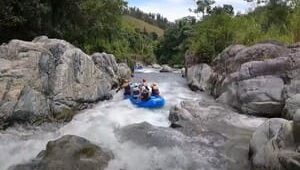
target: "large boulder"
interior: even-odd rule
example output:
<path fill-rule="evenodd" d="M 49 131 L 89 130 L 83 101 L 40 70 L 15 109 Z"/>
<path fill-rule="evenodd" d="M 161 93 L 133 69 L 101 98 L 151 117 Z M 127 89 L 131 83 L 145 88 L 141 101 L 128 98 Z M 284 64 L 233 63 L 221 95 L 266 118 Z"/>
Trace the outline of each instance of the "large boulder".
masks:
<path fill-rule="evenodd" d="M 250 165 L 248 161 L 248 148 L 251 135 L 258 126 L 263 123 L 263 119 L 250 119 L 233 111 L 229 108 L 217 102 L 213 99 L 208 98 L 205 96 L 201 96 L 201 99 L 181 102 L 180 104 L 171 108 L 169 118 L 172 127 L 181 132 L 187 136 L 191 136 L 194 140 L 199 139 L 207 143 L 203 145 L 215 146 L 212 148 L 222 156 L 216 159 L 221 160 L 225 157 L 224 163 L 220 169 L 249 169 Z"/>
<path fill-rule="evenodd" d="M 151 64 L 152 68 L 157 69 L 161 69 L 162 67 L 158 64 L 152 64 L 152 66 Z"/>
<path fill-rule="evenodd" d="M 215 58 L 213 62 L 214 70 L 216 70 L 219 74 L 223 74 L 228 72 L 228 68 L 227 65 L 233 61 L 237 53 L 246 48 L 244 45 L 240 45 L 239 44 L 235 45 L 232 45 L 228 47 L 224 50 Z"/>
<path fill-rule="evenodd" d="M 210 66 L 209 66 L 206 64 L 198 64 L 200 65 L 196 65 L 189 68 L 187 72 L 187 78 L 188 84 L 191 89 L 195 91 L 197 91 L 197 90 L 210 92 L 211 88 L 211 83 L 210 81 L 213 75 L 213 71 Z"/>
<path fill-rule="evenodd" d="M 282 96 L 284 87 L 284 83 L 282 79 L 270 76 L 260 77 L 241 81 L 238 84 L 238 94 L 241 107 L 241 110 L 245 113 L 252 115 L 264 116 L 269 117 L 279 117 L 284 106 Z"/>
<path fill-rule="evenodd" d="M 224 50 L 214 61 L 212 67 L 215 74 L 212 79 L 212 85 L 211 92 L 218 101 L 229 105 L 247 114 L 270 117 L 280 117 L 286 100 L 287 99 L 300 92 L 299 86 L 300 84 L 300 67 L 300 58 L 296 52 L 294 52 L 285 46 L 278 43 L 270 42 L 266 42 L 247 47 L 240 45 L 233 45 Z"/>
<path fill-rule="evenodd" d="M 118 75 L 120 79 L 129 79 L 131 78 L 131 74 L 132 74 L 131 70 L 128 66 L 128 65 L 124 63 L 120 63 L 119 65 L 118 63 Z"/>
<path fill-rule="evenodd" d="M 253 135 L 250 144 L 250 150 L 249 154 L 252 166 L 253 169 L 264 170 L 262 169 L 283 170 L 293 170 L 300 169 L 300 158 L 299 147 L 300 142 L 299 138 L 300 130 L 300 111 L 294 115 L 294 121 L 289 121 L 282 119 L 271 119 L 265 122 Z"/>
<path fill-rule="evenodd" d="M 138 150 L 137 155 L 133 155 L 133 157 L 138 156 L 142 157 L 146 154 L 146 165 L 141 164 L 140 169 L 225 169 L 226 163 L 226 158 L 220 154 L 214 147 L 214 145 L 221 140 L 219 140 L 208 144 L 206 141 L 192 136 L 187 136 L 176 130 L 171 128 L 161 127 L 157 127 L 145 122 L 134 124 L 123 127 L 117 131 L 117 136 L 123 146 L 133 146 L 134 150 Z M 128 169 L 137 169 L 135 167 Z M 136 154 L 136 151 L 131 153 Z"/>
<path fill-rule="evenodd" d="M 168 128 L 158 127 L 156 127 L 146 122 L 141 123 L 129 125 L 124 127 L 117 132 L 118 136 L 121 142 L 130 141 L 131 141 L 139 145 L 141 145 L 147 147 L 173 147 L 178 146 L 176 147 L 183 145 L 185 141 L 185 136 L 181 133 Z"/>
<path fill-rule="evenodd" d="M 269 43 L 264 43 L 266 44 L 257 44 L 250 47 L 244 48 L 237 53 L 234 57 L 231 62 L 226 62 L 228 63 L 225 67 L 226 69 L 229 73 L 234 72 L 239 69 L 241 65 L 247 62 L 254 61 L 264 61 L 264 60 L 276 58 L 281 57 L 288 57 L 289 51 L 285 46 L 278 45 Z"/>
<path fill-rule="evenodd" d="M 68 135 L 56 140 L 48 142 L 46 150 L 40 152 L 36 158 L 32 161 L 28 163 L 24 164 L 17 165 L 8 169 L 11 170 L 52 170 L 57 169 L 66 170 L 88 170 L 86 169 L 93 170 L 103 170 L 107 167 L 108 163 L 113 157 L 112 153 L 103 149 L 98 146 L 93 144 L 87 140 L 83 138 L 70 135 Z"/>
<path fill-rule="evenodd" d="M 173 70 L 170 66 L 166 65 L 162 65 L 162 70 L 161 68 L 160 72 L 172 72 Z"/>
<path fill-rule="evenodd" d="M 47 121 L 63 121 L 70 120 L 77 111 L 85 108 L 92 103 L 111 98 L 110 91 L 117 80 L 118 74 L 118 67 L 113 56 L 109 55 L 103 54 L 101 59 L 94 57 L 94 59 L 64 40 L 53 39 L 43 36 L 35 39 L 31 42 L 17 40 L 13 40 L 8 43 L 1 46 L 0 65 L 0 129 L 8 126 L 16 122 L 23 123 L 25 122 L 38 124 Z"/>
<path fill-rule="evenodd" d="M 299 108 L 300 110 L 300 94 L 297 94 L 293 96 L 292 97 L 287 99 L 285 103 L 285 105 L 282 115 L 285 118 L 291 120 L 293 119 L 294 115 Z"/>

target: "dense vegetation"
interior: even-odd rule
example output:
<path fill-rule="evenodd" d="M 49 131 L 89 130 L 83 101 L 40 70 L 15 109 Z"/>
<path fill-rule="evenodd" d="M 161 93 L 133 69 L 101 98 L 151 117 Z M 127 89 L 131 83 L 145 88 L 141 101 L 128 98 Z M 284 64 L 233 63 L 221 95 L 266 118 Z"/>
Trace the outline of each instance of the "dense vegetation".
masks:
<path fill-rule="evenodd" d="M 149 63 L 156 61 L 153 52 L 157 42 L 158 36 L 163 34 L 163 30 L 154 26 L 148 29 L 152 25 L 142 25 L 132 20 L 124 15 L 124 11 L 130 11 L 125 1 L 121 0 L 0 0 L 0 43 L 6 42 L 12 39 L 32 40 L 35 36 L 45 35 L 66 40 L 78 46 L 88 53 L 96 52 L 96 51 L 116 54 L 117 59 L 129 62 L 132 59 L 142 60 Z M 165 19 L 162 17 L 152 20 L 157 22 Z"/>
<path fill-rule="evenodd" d="M 207 0 L 197 0 L 198 7 L 195 12 L 200 13 L 203 18 L 195 24 L 194 22 L 185 22 L 186 18 L 177 21 L 175 26 L 167 30 L 163 40 L 162 40 L 156 53 L 160 62 L 172 64 L 173 62 L 182 64 L 184 60 L 184 53 L 188 50 L 192 52 L 197 56 L 200 57 L 202 62 L 210 63 L 216 55 L 226 48 L 229 45 L 238 43 L 248 45 L 268 40 L 275 40 L 284 43 L 292 43 L 300 41 L 300 6 L 299 0 L 273 0 L 265 1 L 257 0 L 256 3 L 265 3 L 260 5 L 255 9 L 247 14 L 238 14 L 234 15 L 234 11 L 232 5 L 225 5 L 222 7 L 212 7 L 213 1 Z M 246 0 L 250 2 L 254 0 Z M 181 23 L 185 23 L 184 27 Z"/>
<path fill-rule="evenodd" d="M 165 29 L 169 27 L 172 23 L 168 21 L 168 19 L 164 17 L 160 14 L 150 13 L 146 13 L 142 11 L 138 8 L 134 7 L 128 7 L 130 8 L 126 8 L 124 12 L 125 14 L 129 15 L 138 19 L 140 19 L 158 27 L 162 29 Z"/>
<path fill-rule="evenodd" d="M 148 63 L 158 62 L 162 64 L 178 65 L 184 63 L 184 55 L 188 51 L 196 55 L 204 62 L 210 63 L 214 57 L 229 45 L 239 43 L 248 45 L 267 40 L 275 40 L 285 43 L 291 43 L 300 41 L 300 5 L 299 0 L 246 0 L 244 1 L 259 3 L 258 7 L 246 14 L 235 14 L 232 5 L 214 6 L 214 0 L 194 0 L 198 7 L 192 11 L 198 13 L 200 18 L 190 17 L 186 17 L 179 20 L 174 23 L 170 23 L 167 19 L 158 14 L 147 14 L 136 8 L 127 7 L 125 0 L 0 0 L 0 43 L 6 42 L 15 38 L 26 40 L 31 40 L 35 37 L 41 35 L 64 39 L 78 46 L 88 53 L 99 52 L 114 53 L 118 60 L 130 62 L 141 61 Z"/>

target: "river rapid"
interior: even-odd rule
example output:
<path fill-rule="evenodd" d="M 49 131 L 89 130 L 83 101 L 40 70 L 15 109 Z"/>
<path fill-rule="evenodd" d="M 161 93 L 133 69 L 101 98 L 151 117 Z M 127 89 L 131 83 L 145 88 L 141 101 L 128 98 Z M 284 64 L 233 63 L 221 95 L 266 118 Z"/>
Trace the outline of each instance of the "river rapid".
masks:
<path fill-rule="evenodd" d="M 192 160 L 198 162 L 203 165 L 201 169 L 219 169 L 206 164 L 207 161 L 213 161 L 218 162 L 215 157 L 209 157 L 210 153 L 215 151 L 211 148 L 207 148 L 207 155 L 203 154 L 185 155 L 181 149 L 175 147 L 171 149 L 165 150 L 154 147 L 148 148 L 128 142 L 120 143 L 116 137 L 115 131 L 125 126 L 136 123 L 147 122 L 153 125 L 161 127 L 169 127 L 170 125 L 168 118 L 170 108 L 184 100 L 196 100 L 205 97 L 203 94 L 190 91 L 187 86 L 186 80 L 182 78 L 180 74 L 174 73 L 161 73 L 152 69 L 145 69 L 135 75 L 134 81 L 140 81 L 144 77 L 149 83 L 157 82 L 160 88 L 161 93 L 165 98 L 167 102 L 165 108 L 153 110 L 137 108 L 131 104 L 129 100 L 123 100 L 121 92 L 115 94 L 112 100 L 101 102 L 90 109 L 85 110 L 75 116 L 72 121 L 63 125 L 47 124 L 37 127 L 12 127 L 0 133 L 0 170 L 4 170 L 12 165 L 27 162 L 36 157 L 37 154 L 46 147 L 47 142 L 68 134 L 81 136 L 102 147 L 110 149 L 114 153 L 115 157 L 109 164 L 107 169 L 112 170 L 145 170 L 160 169 L 164 170 L 187 169 Z M 264 121 L 256 118 L 249 118 L 245 116 L 245 121 L 241 121 L 249 126 L 257 126 Z M 210 139 L 208 137 L 208 144 Z"/>

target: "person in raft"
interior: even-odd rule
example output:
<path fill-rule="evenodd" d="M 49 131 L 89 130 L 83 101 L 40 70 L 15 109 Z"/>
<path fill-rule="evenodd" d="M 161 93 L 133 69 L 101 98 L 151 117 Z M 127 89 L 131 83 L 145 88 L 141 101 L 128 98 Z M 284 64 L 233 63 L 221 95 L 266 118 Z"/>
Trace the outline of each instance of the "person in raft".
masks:
<path fill-rule="evenodd" d="M 125 79 L 122 85 L 118 88 L 116 92 L 118 92 L 122 89 L 124 89 L 124 95 L 127 96 L 131 95 L 131 82 L 130 84 L 129 80 Z"/>
<path fill-rule="evenodd" d="M 157 83 L 153 83 L 151 86 L 151 92 L 152 90 L 151 95 L 154 96 L 159 96 L 160 94 L 159 89 Z"/>
<path fill-rule="evenodd" d="M 148 89 L 144 86 L 143 86 L 141 90 L 140 100 L 141 99 L 143 101 L 148 101 L 150 98 L 149 93 L 150 93 Z"/>
<path fill-rule="evenodd" d="M 142 83 L 140 84 L 141 86 L 141 88 L 144 87 L 149 91 L 150 91 L 150 89 L 146 80 L 144 79 L 142 79 Z M 142 89 L 141 89 L 141 90 L 142 90 Z"/>

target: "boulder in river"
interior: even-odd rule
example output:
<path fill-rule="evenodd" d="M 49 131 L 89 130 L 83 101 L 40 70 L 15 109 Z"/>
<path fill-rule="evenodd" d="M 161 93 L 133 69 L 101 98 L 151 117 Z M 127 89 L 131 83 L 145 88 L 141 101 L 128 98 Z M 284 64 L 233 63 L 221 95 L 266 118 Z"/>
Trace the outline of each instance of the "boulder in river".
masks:
<path fill-rule="evenodd" d="M 46 150 L 40 152 L 36 158 L 32 161 L 28 163 L 17 165 L 8 169 L 11 170 L 69 170 L 103 170 L 107 167 L 108 163 L 114 156 L 110 151 L 106 151 L 98 146 L 93 144 L 87 140 L 83 138 L 76 136 L 68 135 L 56 140 L 48 142 Z"/>
<path fill-rule="evenodd" d="M 258 129 L 253 135 L 250 144 L 250 158 L 253 169 L 261 169 L 284 170 L 293 170 L 300 169 L 300 133 L 300 112 L 297 112 L 294 116 L 294 121 L 289 121 L 282 119 L 271 119 L 267 121 L 261 126 Z"/>
<path fill-rule="evenodd" d="M 187 72 L 187 79 L 189 87 L 194 91 L 198 91 L 197 90 L 210 92 L 212 87 L 211 88 L 211 84 L 210 80 L 211 80 L 213 75 L 213 71 L 209 65 L 205 64 L 198 64 L 200 65 L 195 65 L 189 68 Z"/>
<path fill-rule="evenodd" d="M 162 67 L 158 64 L 152 64 L 152 68 L 157 69 L 161 69 Z"/>
<path fill-rule="evenodd" d="M 249 169 L 250 165 L 248 159 L 248 154 L 249 150 L 248 148 L 250 139 L 252 134 L 256 129 L 260 125 L 264 122 L 264 119 L 253 118 L 249 118 L 245 115 L 241 115 L 233 111 L 229 108 L 222 104 L 218 103 L 213 99 L 208 97 L 203 97 L 203 99 L 187 101 L 183 101 L 180 105 L 175 106 L 170 110 L 169 119 L 172 127 L 181 132 L 187 136 L 206 141 L 210 141 L 206 144 L 212 146 L 214 151 L 215 150 L 221 155 L 225 156 L 224 164 L 221 169 Z M 216 159 L 222 160 L 222 157 Z"/>
<path fill-rule="evenodd" d="M 162 70 L 161 68 L 160 72 L 172 72 L 173 70 L 170 66 L 166 65 L 162 65 Z"/>
<path fill-rule="evenodd" d="M 181 133 L 177 131 L 175 131 L 169 128 L 156 127 L 146 122 L 141 123 L 129 125 L 124 127 L 117 132 L 119 139 L 123 142 L 127 141 L 131 141 L 139 145 L 141 145 L 147 147 L 173 147 L 178 146 L 176 147 L 183 145 L 185 141 L 185 136 Z"/>
<path fill-rule="evenodd" d="M 17 40 L 12 40 L 7 44 L 0 45 L 0 67 L 0 130 L 15 123 L 25 123 L 38 124 L 51 121 L 65 121 L 70 120 L 77 111 L 87 108 L 89 104 L 95 103 L 99 101 L 111 98 L 110 90 L 117 84 L 118 76 L 127 76 L 127 71 L 122 71 L 122 75 L 119 75 L 120 72 L 113 56 L 105 53 L 99 54 L 94 54 L 92 58 L 71 44 L 63 40 L 51 39 L 45 36 L 35 38 L 32 42 Z"/>

